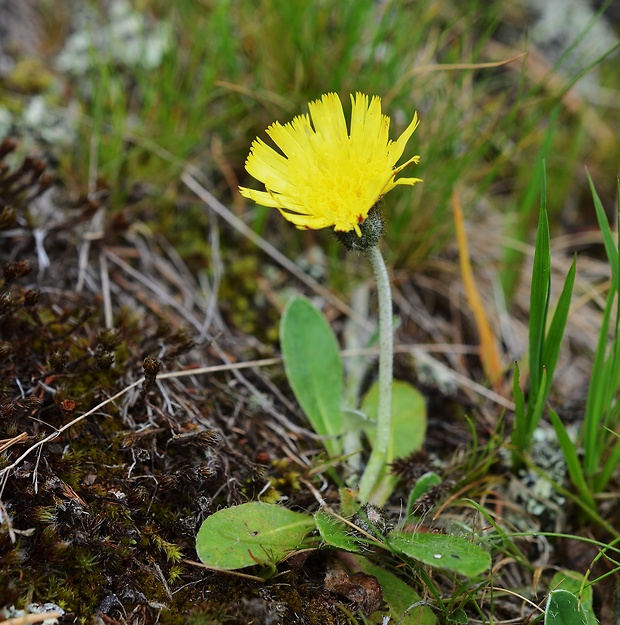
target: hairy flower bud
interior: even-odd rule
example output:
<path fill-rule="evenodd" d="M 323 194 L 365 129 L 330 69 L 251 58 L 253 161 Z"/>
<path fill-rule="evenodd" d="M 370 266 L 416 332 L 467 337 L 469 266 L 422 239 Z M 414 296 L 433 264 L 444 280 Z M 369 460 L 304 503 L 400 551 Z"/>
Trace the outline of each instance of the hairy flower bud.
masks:
<path fill-rule="evenodd" d="M 376 203 L 370 210 L 367 217 L 359 226 L 362 236 L 358 236 L 354 230 L 345 232 L 335 231 L 336 237 L 340 243 L 350 251 L 364 251 L 377 245 L 384 229 L 384 222 L 379 207 L 379 203 Z"/>

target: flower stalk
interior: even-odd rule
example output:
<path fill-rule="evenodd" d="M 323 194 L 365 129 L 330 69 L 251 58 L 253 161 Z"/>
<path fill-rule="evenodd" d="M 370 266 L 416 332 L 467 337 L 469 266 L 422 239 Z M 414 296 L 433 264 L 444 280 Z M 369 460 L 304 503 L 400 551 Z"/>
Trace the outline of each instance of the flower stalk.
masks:
<path fill-rule="evenodd" d="M 258 204 L 277 209 L 284 218 L 300 229 L 332 228 L 337 238 L 348 250 L 363 253 L 369 260 L 376 279 L 379 304 L 379 400 L 375 440 L 367 465 L 360 479 L 359 498 L 362 502 L 379 502 L 387 496 L 384 477 L 387 462 L 391 458 L 393 354 L 392 301 L 388 271 L 377 244 L 384 230 L 379 204 L 384 195 L 399 185 L 414 186 L 420 178 L 398 177 L 404 169 L 419 162 L 420 158 L 417 154 L 398 165 L 408 142 L 420 122 L 416 112 L 403 133 L 395 140 L 389 140 L 390 118 L 381 112 L 381 98 L 360 93 L 351 96 L 351 118 L 348 126 L 338 94 L 329 93 L 308 104 L 309 113 L 297 116 L 290 122 L 283 125 L 276 121 L 265 132 L 276 148 L 257 137 L 252 144 L 246 163 L 247 172 L 264 186 L 261 190 L 239 186 L 240 193 Z"/>
<path fill-rule="evenodd" d="M 373 246 L 364 252 L 372 267 L 377 286 L 379 317 L 379 341 L 380 345 L 378 382 L 379 388 L 379 394 L 376 431 L 374 444 L 366 467 L 362 475 L 359 486 L 359 501 L 372 501 L 373 492 L 382 475 L 386 468 L 386 462 L 390 452 L 392 423 L 393 343 L 392 304 L 391 290 L 388 272 L 382 254 L 377 246 Z"/>

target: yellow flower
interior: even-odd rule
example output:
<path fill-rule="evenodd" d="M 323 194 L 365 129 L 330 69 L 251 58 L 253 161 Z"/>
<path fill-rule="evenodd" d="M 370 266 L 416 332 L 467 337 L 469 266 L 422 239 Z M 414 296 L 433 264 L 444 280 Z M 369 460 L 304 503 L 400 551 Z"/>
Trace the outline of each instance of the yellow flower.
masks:
<path fill-rule="evenodd" d="M 285 218 L 300 228 L 316 229 L 332 227 L 339 232 L 355 231 L 361 237 L 360 225 L 380 198 L 397 185 L 413 185 L 421 180 L 417 178 L 396 178 L 397 174 L 410 163 L 418 163 L 420 156 L 414 156 L 401 165 L 395 167 L 419 122 L 417 112 L 403 134 L 394 142 L 388 139 L 390 119 L 381 113 L 380 97 L 372 97 L 359 93 L 351 97 L 352 109 L 350 133 L 348 131 L 341 102 L 337 94 L 330 93 L 309 104 L 309 115 L 300 115 L 284 126 L 275 121 L 266 132 L 280 150 L 282 155 L 258 138 L 253 142 L 246 164 L 247 171 L 265 185 L 265 192 L 239 187 L 242 195 L 262 205 L 277 208 Z"/>

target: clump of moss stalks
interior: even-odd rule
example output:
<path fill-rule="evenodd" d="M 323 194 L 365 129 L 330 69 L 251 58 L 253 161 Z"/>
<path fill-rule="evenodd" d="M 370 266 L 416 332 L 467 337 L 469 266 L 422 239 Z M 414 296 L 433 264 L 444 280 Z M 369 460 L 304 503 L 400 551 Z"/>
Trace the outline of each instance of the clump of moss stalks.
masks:
<path fill-rule="evenodd" d="M 273 405 L 262 406 L 253 380 L 240 373 L 157 381 L 155 373 L 195 366 L 197 359 L 235 360 L 252 352 L 239 338 L 227 344 L 212 339 L 204 326 L 200 346 L 191 341 L 187 325 L 204 325 L 191 317 L 191 304 L 175 305 L 181 298 L 164 252 L 157 259 L 129 224 L 139 220 L 127 212 L 106 215 L 104 188 L 95 196 L 63 200 L 43 162 L 35 158 L 15 159 L 15 141 L 6 140 L 0 149 L 0 251 L 2 271 L 0 297 L 0 607 L 23 609 L 34 603 L 51 602 L 66 612 L 62 622 L 84 622 L 98 613 L 104 622 L 172 623 L 267 622 L 270 614 L 290 615 L 290 622 L 335 623 L 343 616 L 333 595 L 318 588 L 318 574 L 291 572 L 268 589 L 255 581 L 205 570 L 187 561 L 195 560 L 194 538 L 202 519 L 219 508 L 262 496 L 277 501 L 282 495 L 302 506 L 295 462 L 275 458 L 281 442 L 294 448 L 294 440 L 273 437 L 278 424 L 267 412 Z M 148 296 L 156 273 L 158 297 Z"/>

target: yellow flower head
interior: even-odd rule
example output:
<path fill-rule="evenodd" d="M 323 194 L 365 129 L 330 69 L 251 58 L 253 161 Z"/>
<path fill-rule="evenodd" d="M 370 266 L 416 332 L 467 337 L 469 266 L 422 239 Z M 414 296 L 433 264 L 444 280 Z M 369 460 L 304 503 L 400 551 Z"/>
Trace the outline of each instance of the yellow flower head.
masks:
<path fill-rule="evenodd" d="M 265 192 L 240 187 L 241 194 L 261 205 L 277 208 L 285 218 L 300 228 L 316 229 L 332 227 L 338 232 L 354 231 L 361 237 L 360 224 L 364 222 L 370 210 L 381 197 L 397 185 L 413 185 L 421 180 L 417 178 L 396 178 L 397 174 L 410 163 L 418 163 L 420 156 L 414 156 L 398 167 L 394 166 L 403 154 L 407 142 L 419 123 L 417 113 L 403 134 L 394 142 L 388 139 L 390 119 L 381 113 L 381 100 L 376 95 L 369 101 L 369 96 L 359 93 L 351 97 L 352 107 L 350 134 L 348 130 L 341 102 L 337 94 L 330 93 L 309 104 L 309 115 L 300 115 L 284 126 L 275 121 L 266 132 L 280 150 L 282 155 L 258 138 L 253 142 L 246 164 L 247 171 L 265 185 Z"/>

